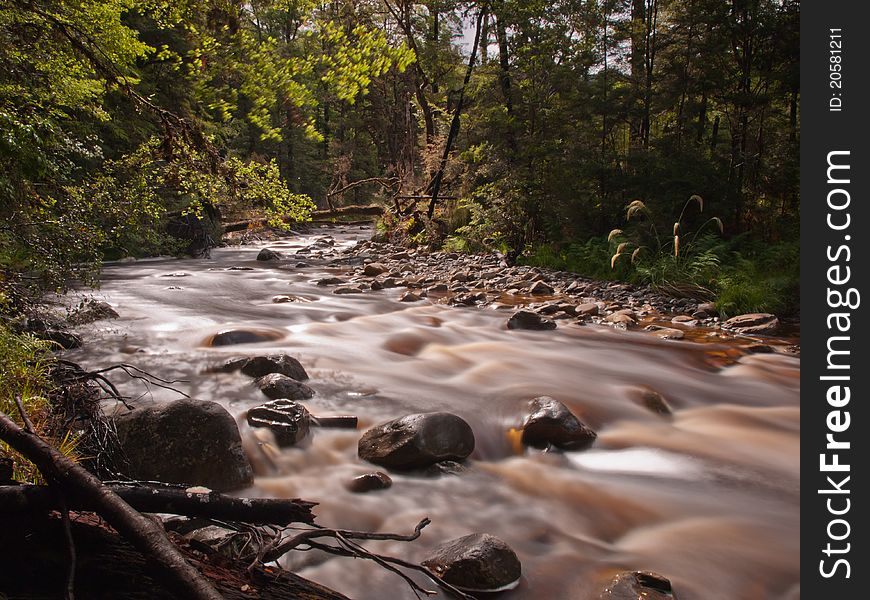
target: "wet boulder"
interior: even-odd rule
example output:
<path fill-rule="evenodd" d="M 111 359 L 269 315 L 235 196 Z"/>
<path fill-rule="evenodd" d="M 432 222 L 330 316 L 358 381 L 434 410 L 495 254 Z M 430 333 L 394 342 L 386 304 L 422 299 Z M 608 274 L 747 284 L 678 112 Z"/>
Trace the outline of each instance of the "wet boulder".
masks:
<path fill-rule="evenodd" d="M 242 448 L 241 438 L 235 420 L 225 409 L 215 402 L 190 399 L 183 399 L 161 404 L 138 408 L 114 418 L 120 444 L 128 466 L 123 474 L 134 479 L 204 486 L 217 491 L 233 491 L 252 485 L 253 479 L 252 468 Z"/>
<path fill-rule="evenodd" d="M 257 379 L 257 384 L 261 391 L 267 396 L 272 399 L 280 399 L 297 400 L 308 399 L 314 396 L 315 392 L 308 386 L 286 375 L 279 373 L 271 373 Z"/>
<path fill-rule="evenodd" d="M 534 283 L 530 289 L 530 294 L 535 295 L 551 295 L 554 293 L 554 289 L 550 286 L 544 282 L 539 280 Z"/>
<path fill-rule="evenodd" d="M 552 446 L 562 450 L 584 450 L 593 444 L 598 435 L 583 423 L 561 402 L 548 396 L 542 396 L 529 401 L 530 412 L 525 418 L 522 425 L 522 441 L 525 445 L 541 448 L 546 448 Z"/>
<path fill-rule="evenodd" d="M 368 277 L 375 277 L 384 273 L 388 271 L 388 268 L 384 265 L 380 263 L 370 263 L 364 267 L 364 275 Z"/>
<path fill-rule="evenodd" d="M 254 428 L 266 428 L 272 431 L 279 446 L 283 447 L 295 445 L 309 434 L 311 416 L 305 407 L 295 402 L 284 399 L 278 399 L 249 409 L 246 418 L 249 425 Z"/>
<path fill-rule="evenodd" d="M 599 306 L 595 303 L 584 303 L 579 305 L 575 309 L 575 311 L 578 316 L 586 317 L 598 315 L 599 311 Z"/>
<path fill-rule="evenodd" d="M 415 469 L 424 468 L 439 462 L 451 460 L 463 460 L 473 451 L 475 444 L 473 431 L 466 421 L 455 415 L 444 412 L 434 412 L 408 415 L 372 428 L 365 432 L 358 443 L 358 453 L 361 459 L 389 468 L 402 469 Z"/>
<path fill-rule="evenodd" d="M 670 581 L 666 578 L 656 573 L 639 571 L 625 572 L 618 574 L 602 592 L 599 596 L 599 600 L 676 600 Z"/>
<path fill-rule="evenodd" d="M 115 319 L 119 318 L 119 314 L 106 302 L 102 301 L 92 301 L 73 314 L 68 320 L 72 325 L 79 325 L 107 319 Z"/>
<path fill-rule="evenodd" d="M 476 533 L 449 541 L 437 548 L 430 557 L 423 561 L 422 565 L 442 580 L 464 591 L 475 592 L 494 592 L 512 589 L 518 585 L 522 574 L 521 564 L 515 552 L 502 540 L 492 535 L 484 533 Z"/>
<path fill-rule="evenodd" d="M 280 339 L 284 334 L 276 331 L 262 330 L 233 329 L 219 332 L 206 341 L 206 345 L 213 347 L 241 344 L 258 343 L 269 341 L 274 341 Z"/>
<path fill-rule="evenodd" d="M 766 313 L 754 313 L 737 316 L 727 320 L 722 326 L 725 329 L 735 333 L 744 335 L 767 334 L 771 334 L 775 333 L 779 325 L 778 319 L 774 315 Z"/>
<path fill-rule="evenodd" d="M 350 491 L 356 493 L 366 493 L 386 489 L 392 486 L 392 479 L 385 473 L 378 471 L 367 473 L 354 478 L 346 484 L 346 488 Z"/>
<path fill-rule="evenodd" d="M 320 279 L 316 281 L 316 285 L 323 287 L 327 286 L 338 285 L 345 283 L 345 280 L 337 277 L 326 277 Z"/>
<path fill-rule="evenodd" d="M 258 254 L 256 258 L 257 261 L 267 262 L 268 261 L 277 261 L 282 259 L 282 255 L 278 252 L 267 248 L 263 248 Z"/>
<path fill-rule="evenodd" d="M 308 380 L 308 375 L 304 368 L 298 360 L 286 354 L 270 355 L 231 359 L 225 363 L 221 370 L 228 372 L 238 370 L 249 377 L 260 378 L 275 373 L 284 375 L 298 381 Z"/>
<path fill-rule="evenodd" d="M 507 323 L 508 329 L 515 330 L 551 330 L 557 327 L 555 321 L 546 317 L 527 310 L 519 310 L 512 315 Z"/>
<path fill-rule="evenodd" d="M 333 293 L 338 295 L 347 294 L 352 294 L 361 293 L 365 290 L 359 285 L 352 286 L 344 286 L 336 288 Z"/>

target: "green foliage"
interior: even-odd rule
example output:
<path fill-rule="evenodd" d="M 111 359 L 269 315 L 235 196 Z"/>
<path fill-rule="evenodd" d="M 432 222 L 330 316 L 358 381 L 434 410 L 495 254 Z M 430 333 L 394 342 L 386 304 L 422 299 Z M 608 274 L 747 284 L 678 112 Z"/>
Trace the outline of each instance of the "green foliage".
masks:
<path fill-rule="evenodd" d="M 52 360 L 49 343 L 41 341 L 27 334 L 15 334 L 5 323 L 0 323 L 0 378 L 3 382 L 0 392 L 0 410 L 23 426 L 16 400 L 20 400 L 36 431 L 67 455 L 74 455 L 76 437 L 57 424 L 52 414 L 48 398 L 52 388 L 49 370 Z M 13 477 L 23 483 L 43 483 L 35 466 L 0 440 L 0 457 L 11 457 L 15 465 Z"/>

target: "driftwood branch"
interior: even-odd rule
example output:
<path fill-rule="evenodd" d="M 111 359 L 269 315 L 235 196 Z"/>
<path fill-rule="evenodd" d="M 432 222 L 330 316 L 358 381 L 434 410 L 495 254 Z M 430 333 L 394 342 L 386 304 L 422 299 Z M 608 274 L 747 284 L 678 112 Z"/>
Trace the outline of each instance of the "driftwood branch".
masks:
<path fill-rule="evenodd" d="M 137 511 L 147 513 L 164 513 L 226 521 L 237 521 L 254 524 L 267 524 L 285 526 L 291 523 L 313 523 L 314 517 L 312 510 L 314 503 L 298 500 L 247 498 L 237 498 L 214 492 L 208 493 L 194 493 L 175 488 L 163 488 L 147 486 L 129 486 L 114 485 L 106 487 Z M 0 486 L 0 512 L 7 513 L 61 510 L 60 498 L 49 486 L 15 485 L 11 486 Z M 66 500 L 71 511 L 97 511 L 97 505 L 89 498 L 71 493 Z"/>
<path fill-rule="evenodd" d="M 146 558 L 92 513 L 73 513 L 71 526 L 78 550 L 75 587 L 78 598 L 117 598 L 127 600 L 186 600 L 189 596 L 168 588 L 165 575 L 154 562 Z M 0 517 L 0 590 L 10 598 L 47 599 L 60 599 L 65 582 L 51 573 L 63 573 L 68 563 L 67 552 L 62 542 L 63 536 L 61 520 L 54 513 L 47 515 L 15 515 L 7 519 Z M 220 554 L 206 554 L 170 533 L 185 558 L 208 578 L 225 600 L 349 600 L 345 596 L 284 570 L 273 567 L 259 567 L 246 572 L 247 564 Z"/>
<path fill-rule="evenodd" d="M 136 548 L 159 564 L 174 587 L 186 597 L 195 600 L 222 600 L 222 596 L 213 587 L 198 571 L 189 564 L 156 524 L 132 508 L 90 473 L 64 456 L 40 438 L 22 429 L 4 413 L 0 411 L 0 439 L 34 463 L 46 479 L 56 484 L 62 489 L 87 500 L 97 507 L 97 512 Z"/>
<path fill-rule="evenodd" d="M 323 528 L 305 529 L 288 538 L 278 538 L 261 552 L 261 562 L 268 563 L 276 560 L 291 550 L 302 550 L 315 549 L 341 556 L 367 559 L 396 574 L 406 581 L 416 594 L 433 595 L 437 593 L 423 588 L 397 567 L 403 568 L 421 573 L 454 596 L 463 600 L 474 600 L 473 597 L 440 579 L 423 566 L 393 557 L 374 553 L 357 543 L 356 540 L 388 540 L 408 542 L 416 540 L 427 525 L 431 523 L 430 519 L 424 518 L 415 527 L 411 534 L 380 533 Z M 314 541 L 322 538 L 330 538 L 336 540 L 337 546 Z"/>

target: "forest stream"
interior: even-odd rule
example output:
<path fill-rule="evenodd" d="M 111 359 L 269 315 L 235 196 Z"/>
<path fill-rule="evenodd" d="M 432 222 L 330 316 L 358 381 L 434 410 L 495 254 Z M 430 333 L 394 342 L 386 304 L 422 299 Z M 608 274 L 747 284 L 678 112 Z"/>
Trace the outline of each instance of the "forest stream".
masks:
<path fill-rule="evenodd" d="M 593 600 L 604 583 L 620 570 L 650 570 L 669 577 L 679 600 L 784 600 L 799 597 L 799 511 L 800 358 L 780 353 L 746 353 L 746 340 L 687 334 L 683 340 L 666 340 L 642 331 L 620 331 L 603 325 L 562 323 L 553 331 L 513 331 L 504 326 L 510 313 L 490 307 L 454 307 L 432 299 L 400 303 L 403 287 L 340 296 L 315 281 L 352 270 L 323 260 L 257 262 L 257 252 L 266 246 L 288 255 L 329 235 L 334 252 L 371 237 L 371 228 L 341 227 L 318 230 L 268 243 L 215 249 L 203 259 L 153 259 L 106 264 L 96 297 L 113 305 L 121 318 L 80 327 L 86 344 L 66 356 L 90 368 L 128 362 L 170 381 L 192 397 L 218 401 L 236 417 L 256 475 L 254 487 L 240 494 L 315 500 L 318 524 L 349 529 L 409 533 L 424 516 L 433 522 L 415 542 L 366 542 L 368 548 L 418 562 L 445 540 L 484 531 L 506 540 L 522 561 L 523 577 L 518 588 L 498 595 L 506 600 Z M 357 441 L 368 427 L 411 413 L 438 410 L 455 413 L 471 424 L 477 444 L 472 455 L 457 472 L 438 474 L 391 473 L 392 488 L 363 495 L 346 490 L 348 479 L 380 469 L 357 458 Z M 304 403 L 314 415 L 357 415 L 358 430 L 317 429 L 302 446 L 279 450 L 245 423 L 245 411 L 266 399 L 246 376 L 208 371 L 229 358 L 281 351 L 300 359 L 317 394 Z M 357 600 L 412 599 L 416 596 L 402 580 L 369 561 L 332 557 L 314 551 L 290 553 L 284 566 Z M 560 400 L 599 435 L 589 450 L 560 453 L 523 449 L 512 431 L 522 420 L 529 399 L 546 394 Z M 272 341 L 213 347 L 208 343 L 216 333 L 233 329 L 264 331 Z M 660 393 L 673 409 L 673 415 L 656 414 L 637 401 L 648 389 Z M 154 388 L 139 403 L 176 399 L 172 391 Z M 142 397 L 142 384 L 116 378 L 123 393 Z M 275 304 L 272 297 L 290 294 L 297 301 Z"/>

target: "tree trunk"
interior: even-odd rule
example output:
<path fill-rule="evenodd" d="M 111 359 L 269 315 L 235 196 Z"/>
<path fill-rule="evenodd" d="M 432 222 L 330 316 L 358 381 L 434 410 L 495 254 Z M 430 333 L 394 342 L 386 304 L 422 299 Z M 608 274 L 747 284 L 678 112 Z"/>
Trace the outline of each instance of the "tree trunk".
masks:
<path fill-rule="evenodd" d="M 460 120 L 465 94 L 473 71 L 481 35 L 482 23 L 483 18 L 487 11 L 487 7 L 484 3 L 478 14 L 476 25 L 475 36 L 464 79 L 455 111 L 454 112 L 438 171 L 437 171 L 433 180 L 431 200 L 426 214 L 430 220 L 433 216 L 444 173 L 451 149 L 459 130 Z"/>

